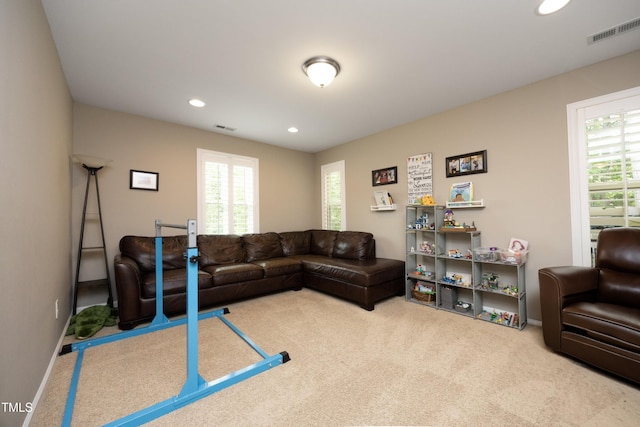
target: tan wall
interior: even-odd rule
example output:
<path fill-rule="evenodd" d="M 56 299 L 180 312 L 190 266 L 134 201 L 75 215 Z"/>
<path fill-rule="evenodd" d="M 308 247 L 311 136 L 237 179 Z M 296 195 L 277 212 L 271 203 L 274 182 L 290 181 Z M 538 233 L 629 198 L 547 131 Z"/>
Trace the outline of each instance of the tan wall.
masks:
<path fill-rule="evenodd" d="M 0 3 L 0 50 L 4 55 L 0 65 L 3 87 L 0 102 L 0 180 L 0 232 L 2 236 L 0 320 L 4 325 L 0 358 L 0 402 L 29 402 L 34 398 L 70 312 L 72 278 L 86 176 L 84 170 L 68 161 L 72 152 L 113 158 L 112 165 L 99 173 L 109 259 L 115 255 L 119 238 L 126 233 L 152 235 L 155 218 L 178 223 L 195 215 L 195 149 L 199 147 L 260 157 L 261 231 L 281 231 L 319 227 L 319 165 L 344 159 L 347 167 L 348 229 L 370 230 L 376 235 L 379 256 L 404 258 L 404 212 L 371 213 L 370 170 L 397 165 L 401 184 L 386 187 L 402 205 L 406 195 L 406 156 L 427 152 L 434 153 L 435 197 L 442 203 L 450 183 L 460 180 L 444 178 L 444 157 L 487 148 L 489 173 L 472 176 L 479 197 L 486 199 L 487 209 L 467 213 L 482 231 L 484 244 L 503 245 L 512 235 L 530 240 L 532 250 L 527 272 L 530 318 L 539 319 L 537 269 L 543 266 L 570 263 L 566 104 L 640 85 L 640 51 L 402 126 L 313 155 L 83 105 L 73 107 L 41 3 L 37 0 L 6 0 Z M 160 171 L 160 193 L 128 190 L 129 169 Z M 2 414 L 3 424 L 20 425 L 26 414 Z M 60 318 L 55 320 L 55 300 L 59 300 Z"/>
<path fill-rule="evenodd" d="M 2 327 L 0 359 L 0 401 L 24 405 L 33 401 L 68 318 L 70 293 L 70 169 L 69 158 L 72 134 L 72 103 L 40 0 L 5 0 L 0 3 L 0 79 L 2 86 L 0 100 L 0 183 L 0 243 L 2 250 L 0 260 L 0 323 Z M 1 412 L 0 421 L 2 425 L 21 425 L 27 413 Z M 55 318 L 55 299 L 59 300 L 59 319 Z"/>
<path fill-rule="evenodd" d="M 185 224 L 188 218 L 196 218 L 196 149 L 201 148 L 259 158 L 260 184 L 260 231 L 287 231 L 311 228 L 318 217 L 313 190 L 313 155 L 237 138 L 119 112 L 111 111 L 76 103 L 74 107 L 73 152 L 111 159 L 112 163 L 98 173 L 103 218 L 109 263 L 112 271 L 112 259 L 118 252 L 119 239 L 126 234 L 153 236 L 155 232 L 154 221 L 160 219 L 167 223 Z M 78 164 L 73 166 L 72 209 L 73 245 L 78 243 L 87 172 Z M 159 192 L 128 189 L 130 169 L 159 172 Z M 83 257 L 80 280 L 101 278 L 104 274 L 100 258 Z M 90 245 L 100 236 L 95 233 L 97 228 L 88 224 L 85 229 L 85 244 Z M 94 206 L 93 182 L 91 182 L 88 212 L 98 212 Z M 85 300 L 82 293 L 78 306 L 105 301 Z M 181 230 L 165 229 L 162 235 L 181 234 Z M 75 264 L 76 252 L 72 255 Z"/>
<path fill-rule="evenodd" d="M 455 211 L 459 220 L 474 221 L 481 232 L 483 245 L 505 247 L 512 236 L 530 241 L 530 255 L 526 270 L 529 319 L 540 319 L 537 270 L 545 266 L 572 264 L 571 250 L 567 126 L 567 104 L 640 85 L 640 50 L 630 54 L 539 82 L 395 128 L 316 154 L 317 177 L 321 165 L 339 160 L 346 160 L 347 189 L 347 224 L 349 229 L 372 231 L 376 237 L 378 256 L 403 259 L 405 248 L 404 226 L 407 191 L 406 170 L 406 156 L 430 152 L 434 155 L 434 194 L 438 204 L 444 204 L 450 185 L 456 182 L 473 181 L 477 198 L 485 199 L 486 209 Z M 488 173 L 456 178 L 445 178 L 445 157 L 488 149 Z M 396 212 L 370 212 L 373 189 L 386 189 L 400 205 Z M 373 188 L 371 184 L 371 170 L 398 165 L 399 184 Z"/>

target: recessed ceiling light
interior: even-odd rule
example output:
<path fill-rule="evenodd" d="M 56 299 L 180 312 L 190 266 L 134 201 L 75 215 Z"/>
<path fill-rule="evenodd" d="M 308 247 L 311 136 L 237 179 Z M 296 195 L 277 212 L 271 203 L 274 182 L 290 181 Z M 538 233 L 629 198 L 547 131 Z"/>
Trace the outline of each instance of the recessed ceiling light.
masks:
<path fill-rule="evenodd" d="M 566 6 L 570 0 L 544 0 L 540 5 L 537 10 L 540 15 L 546 15 L 554 13 Z"/>
<path fill-rule="evenodd" d="M 191 99 L 188 101 L 190 105 L 194 107 L 201 108 L 205 106 L 206 104 L 205 102 L 199 99 Z"/>
<path fill-rule="evenodd" d="M 292 133 L 296 133 L 299 132 L 299 129 L 295 127 L 290 127 L 289 129 L 288 127 L 288 132 Z"/>

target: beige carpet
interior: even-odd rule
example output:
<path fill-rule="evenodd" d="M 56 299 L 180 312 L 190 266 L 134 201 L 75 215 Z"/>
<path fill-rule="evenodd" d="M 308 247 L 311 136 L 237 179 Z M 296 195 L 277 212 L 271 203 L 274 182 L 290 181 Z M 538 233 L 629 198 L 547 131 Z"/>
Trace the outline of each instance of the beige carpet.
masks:
<path fill-rule="evenodd" d="M 291 361 L 150 422 L 150 426 L 336 426 L 359 425 L 485 426 L 637 426 L 640 421 L 640 389 L 549 351 L 543 344 L 540 328 L 529 325 L 523 332 L 406 302 L 403 298 L 394 298 L 378 304 L 373 312 L 317 292 L 306 290 L 287 292 L 230 305 L 227 318 L 269 354 L 289 351 Z M 78 388 L 72 426 L 98 426 L 179 394 L 186 376 L 186 348 L 185 327 L 179 327 L 86 350 Z M 259 356 L 215 317 L 199 323 L 200 373 L 207 382 L 259 360 Z M 32 418 L 31 426 L 53 426 L 61 423 L 76 355 L 72 353 L 57 358 L 50 380 Z M 101 334 L 119 331 L 115 328 L 106 328 Z"/>

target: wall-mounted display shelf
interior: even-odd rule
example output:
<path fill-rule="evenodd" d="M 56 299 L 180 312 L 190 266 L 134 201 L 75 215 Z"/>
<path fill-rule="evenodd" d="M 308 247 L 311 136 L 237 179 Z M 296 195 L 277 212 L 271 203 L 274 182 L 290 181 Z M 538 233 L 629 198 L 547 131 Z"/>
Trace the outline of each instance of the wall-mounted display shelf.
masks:
<path fill-rule="evenodd" d="M 380 206 L 376 205 L 372 205 L 371 207 L 371 211 L 394 211 L 397 209 L 397 205 L 395 204 L 391 204 L 393 205 Z"/>
<path fill-rule="evenodd" d="M 406 299 L 412 302 L 523 330 L 527 323 L 525 279 L 525 259 L 521 259 L 519 264 L 502 262 L 498 252 L 488 254 L 481 246 L 481 232 L 477 230 L 469 231 L 446 231 L 444 224 L 444 206 L 407 205 L 406 210 Z"/>
<path fill-rule="evenodd" d="M 456 202 L 446 202 L 446 208 L 483 208 L 485 207 L 483 199 L 479 199 L 481 200 L 464 201 Z"/>

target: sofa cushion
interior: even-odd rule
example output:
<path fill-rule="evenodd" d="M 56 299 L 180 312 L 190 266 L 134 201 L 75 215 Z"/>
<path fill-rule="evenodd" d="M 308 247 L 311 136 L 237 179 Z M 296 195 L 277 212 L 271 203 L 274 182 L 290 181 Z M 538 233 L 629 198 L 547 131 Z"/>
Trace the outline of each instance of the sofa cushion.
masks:
<path fill-rule="evenodd" d="M 187 273 L 185 268 L 179 268 L 170 270 L 163 270 L 163 295 L 181 294 L 186 292 Z M 142 286 L 141 293 L 143 298 L 155 298 L 156 294 L 156 273 L 149 273 L 143 274 L 141 286 Z M 212 287 L 213 283 L 211 274 L 202 271 L 198 271 L 198 289 L 204 289 Z"/>
<path fill-rule="evenodd" d="M 337 231 L 329 230 L 311 230 L 310 233 L 311 234 L 310 249 L 309 253 L 319 255 L 330 257 L 332 257 L 335 240 L 338 233 Z"/>
<path fill-rule="evenodd" d="M 373 242 L 373 236 L 371 233 L 350 231 L 342 231 L 337 234 L 334 245 L 332 256 L 338 258 L 360 260 L 368 258 L 370 253 Z"/>
<path fill-rule="evenodd" d="M 626 348 L 636 352 L 640 351 L 640 309 L 604 303 L 579 302 L 569 305 L 562 310 L 562 321 L 565 325 L 580 329 L 593 338 L 620 347 Z"/>
<path fill-rule="evenodd" d="M 269 232 L 265 233 L 247 234 L 242 236 L 246 253 L 246 261 L 250 262 L 258 260 L 275 258 L 284 256 L 280 240 L 280 236 L 274 232 Z"/>
<path fill-rule="evenodd" d="M 317 256 L 310 256 L 302 258 L 303 268 L 306 273 L 315 274 L 342 281 L 365 287 L 372 286 L 396 279 L 404 277 L 404 267 L 405 265 L 403 261 L 383 258 L 359 260 L 351 260 L 335 258 L 329 258 Z"/>
<path fill-rule="evenodd" d="M 286 275 L 302 272 L 302 262 L 298 259 L 294 257 L 282 257 L 270 259 L 253 261 L 253 263 L 261 267 L 264 271 L 264 277 L 270 277 Z"/>
<path fill-rule="evenodd" d="M 260 279 L 264 277 L 264 271 L 260 266 L 249 263 L 236 263 L 238 264 L 233 264 L 209 266 L 202 268 L 208 273 L 210 273 L 213 278 L 213 285 L 217 286 L 248 281 Z"/>
<path fill-rule="evenodd" d="M 279 233 L 284 256 L 304 255 L 309 253 L 310 249 L 311 234 L 310 231 L 296 231 L 294 232 L 285 232 Z"/>
<path fill-rule="evenodd" d="M 120 241 L 119 247 L 121 254 L 133 259 L 138 265 L 142 272 L 148 272 L 155 271 L 155 237 L 125 236 Z M 162 249 L 163 265 L 163 270 L 167 270 L 179 268 L 185 268 L 186 262 L 184 255 L 186 251 L 188 243 L 188 239 L 186 235 L 170 236 L 163 237 L 162 241 L 163 245 Z"/>
<path fill-rule="evenodd" d="M 201 267 L 210 265 L 225 264 L 244 262 L 246 255 L 243 247 L 242 238 L 236 235 L 197 235 L 197 243 L 200 257 L 199 264 Z"/>

